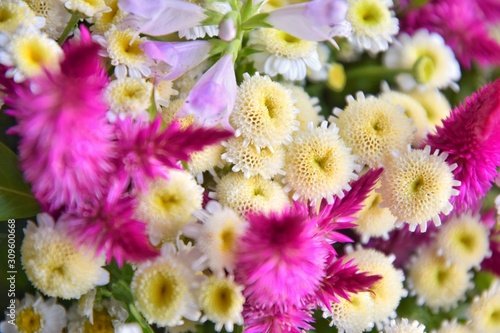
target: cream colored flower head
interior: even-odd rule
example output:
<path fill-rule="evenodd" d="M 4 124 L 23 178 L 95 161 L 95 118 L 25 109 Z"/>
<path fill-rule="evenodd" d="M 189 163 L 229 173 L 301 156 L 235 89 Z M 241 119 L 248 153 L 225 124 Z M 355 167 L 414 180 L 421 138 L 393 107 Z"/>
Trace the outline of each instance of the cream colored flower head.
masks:
<path fill-rule="evenodd" d="M 235 325 L 243 325 L 243 318 L 242 313 L 245 300 L 244 296 L 242 295 L 243 287 L 235 283 L 233 275 L 226 276 L 214 274 L 204 281 L 200 288 L 199 293 L 198 300 L 201 309 L 204 313 L 200 319 L 201 322 L 209 320 L 215 323 L 215 331 L 220 332 L 224 326 L 226 332 L 232 332 Z"/>
<path fill-rule="evenodd" d="M 190 245 L 185 245 L 177 239 L 177 247 L 171 243 L 163 244 L 161 251 L 161 256 L 151 261 L 140 264 L 134 274 L 131 284 L 131 288 L 137 309 L 141 312 L 148 323 L 157 325 L 161 327 L 170 326 L 177 326 L 183 324 L 183 318 L 194 321 L 198 320 L 201 314 L 194 295 L 195 289 L 202 281 L 204 277 L 201 273 L 205 266 L 199 264 L 203 262 L 200 253 Z"/>
<path fill-rule="evenodd" d="M 285 159 L 285 150 L 284 146 L 280 145 L 276 147 L 270 147 L 258 148 L 252 144 L 244 145 L 245 138 L 241 137 L 233 138 L 223 144 L 225 147 L 226 152 L 221 157 L 228 162 L 234 164 L 232 168 L 234 172 L 242 171 L 246 178 L 257 175 L 261 175 L 264 179 L 270 179 L 277 174 L 284 174 L 283 170 Z"/>
<path fill-rule="evenodd" d="M 478 214 L 472 216 L 469 212 L 458 216 L 454 216 L 446 221 L 444 225 L 440 227 L 435 237 L 434 242 L 440 254 L 450 262 L 458 265 L 462 265 L 466 268 L 470 268 L 474 267 L 479 268 L 480 263 L 488 256 L 492 254 L 489 249 L 489 229 L 482 223 Z"/>
<path fill-rule="evenodd" d="M 228 207 L 223 207 L 216 201 L 209 201 L 204 209 L 194 213 L 202 223 L 192 223 L 186 224 L 183 230 L 183 234 L 195 240 L 197 247 L 208 257 L 208 265 L 214 272 L 233 271 L 236 255 L 236 250 L 237 242 L 244 232 L 246 226 L 245 222 L 236 211 Z"/>
<path fill-rule="evenodd" d="M 57 39 L 62 33 L 66 25 L 70 19 L 71 15 L 60 0 L 24 0 L 28 5 L 37 15 L 45 20 L 45 24 L 41 30 L 46 33 L 49 37 L 53 39 Z"/>
<path fill-rule="evenodd" d="M 251 31 L 249 39 L 248 45 L 255 49 L 260 51 L 249 56 L 258 71 L 273 77 L 278 75 L 282 75 L 284 79 L 293 81 L 302 80 L 306 77 L 307 69 L 318 71 L 322 68 L 317 49 L 317 42 L 300 39 L 280 30 L 272 28 L 262 28 Z"/>
<path fill-rule="evenodd" d="M 399 36 L 399 43 L 395 43 L 384 55 L 383 60 L 384 65 L 390 68 L 395 68 L 412 70 L 412 73 L 402 73 L 397 75 L 396 80 L 403 90 L 410 90 L 417 88 L 422 90 L 432 88 L 443 89 L 449 87 L 457 91 L 459 87 L 457 83 L 461 76 L 460 66 L 451 48 L 447 46 L 442 36 L 436 33 L 429 32 L 425 29 L 420 29 L 411 36 L 404 33 Z"/>
<path fill-rule="evenodd" d="M 111 8 L 107 6 L 104 0 L 90 0 L 92 1 L 84 0 L 60 0 L 64 2 L 65 7 L 71 11 L 75 12 L 79 12 L 88 17 L 92 17 L 101 12 L 107 12 L 111 11 Z"/>
<path fill-rule="evenodd" d="M 389 209 L 380 206 L 383 200 L 381 194 L 374 190 L 380 188 L 381 184 L 380 179 L 370 194 L 363 203 L 363 208 L 355 214 L 357 218 L 354 222 L 357 226 L 353 229 L 361 235 L 361 243 L 367 243 L 371 237 L 382 237 L 385 239 L 389 239 L 389 232 L 394 229 L 397 218 L 393 216 Z"/>
<path fill-rule="evenodd" d="M 472 332 L 491 333 L 496 333 L 500 331 L 500 319 L 498 314 L 500 313 L 500 285 L 498 281 L 494 281 L 488 290 L 484 292 L 481 296 L 476 296 L 473 301 L 468 310 L 469 325 Z"/>
<path fill-rule="evenodd" d="M 38 293 L 34 298 L 31 294 L 26 293 L 24 298 L 20 301 L 16 299 L 14 304 L 15 318 L 10 318 L 10 309 L 8 317 L 6 311 L 6 320 L 0 323 L 0 331 L 4 333 L 22 333 L 61 332 L 66 326 L 66 311 L 64 307 L 56 303 L 56 300 L 52 298 L 45 301 Z"/>
<path fill-rule="evenodd" d="M 242 215 L 251 212 L 268 212 L 274 210 L 279 211 L 289 204 L 289 199 L 282 187 L 275 181 L 265 179 L 259 175 L 246 178 L 242 172 L 233 173 L 233 172 L 222 177 L 217 185 L 216 190 L 217 197 L 222 205 L 233 209 Z"/>
<path fill-rule="evenodd" d="M 400 320 L 391 320 L 389 325 L 384 326 L 384 330 L 380 333 L 425 333 L 425 326 L 417 321 L 415 320 L 411 322 L 407 318 L 403 318 Z"/>
<path fill-rule="evenodd" d="M 364 249 L 358 246 L 354 252 L 352 247 L 347 247 L 346 252 L 348 253 L 344 260 L 346 262 L 353 259 L 359 270 L 375 275 L 380 275 L 382 278 L 378 281 L 369 289 L 373 292 L 368 293 L 373 301 L 374 312 L 373 319 L 375 323 L 387 322 L 391 318 L 396 318 L 396 310 L 402 298 L 407 296 L 407 291 L 403 288 L 403 284 L 405 277 L 402 271 L 397 269 L 393 265 L 396 256 L 388 256 L 377 250 L 373 249 Z"/>
<path fill-rule="evenodd" d="M 377 167 L 383 164 L 385 158 L 394 150 L 402 150 L 412 142 L 414 129 L 409 118 L 405 115 L 403 110 L 397 106 L 384 100 L 371 96 L 366 96 L 361 92 L 357 92 L 356 99 L 349 95 L 346 99 L 348 103 L 344 110 L 337 108 L 333 111 L 336 117 L 331 117 L 330 121 L 334 122 L 339 128 L 339 134 L 348 147 L 352 148 L 354 154 L 359 157 L 359 163 L 366 164 L 372 167 Z"/>
<path fill-rule="evenodd" d="M 431 126 L 425 109 L 419 102 L 409 95 L 401 92 L 390 90 L 389 85 L 384 85 L 384 92 L 378 96 L 380 99 L 385 100 L 404 109 L 405 115 L 411 119 L 416 130 L 412 143 L 414 147 L 419 147 L 427 135 L 427 133 L 435 126 Z"/>
<path fill-rule="evenodd" d="M 437 250 L 431 246 L 423 249 L 413 258 L 408 271 L 408 284 L 412 295 L 417 295 L 417 305 L 426 305 L 435 311 L 442 309 L 446 311 L 457 306 L 458 302 L 465 299 L 465 292 L 474 286 L 471 282 L 472 276 L 464 266 L 453 264 L 449 264 L 444 257 L 438 255 Z"/>
<path fill-rule="evenodd" d="M 323 318 L 331 319 L 330 326 L 335 326 L 339 332 L 344 332 L 348 333 L 353 332 L 361 332 L 368 331 L 373 328 L 374 322 L 375 304 L 369 292 L 361 292 L 353 294 L 349 294 L 349 300 L 340 297 L 340 302 L 331 304 L 332 312 L 330 313 L 327 309 L 323 313 Z"/>
<path fill-rule="evenodd" d="M 42 28 L 46 23 L 44 18 L 38 14 L 28 5 L 31 1 L 9 0 L 0 2 L 0 11 L 2 19 L 0 21 L 0 33 L 14 34 L 21 26 L 35 31 Z"/>
<path fill-rule="evenodd" d="M 459 186 L 460 182 L 455 180 L 452 171 L 456 168 L 456 164 L 448 165 L 445 160 L 448 154 L 439 154 L 438 149 L 431 155 L 429 145 L 422 150 L 413 150 L 408 146 L 406 151 L 401 154 L 397 153 L 386 161 L 382 175 L 382 185 L 379 190 L 384 201 L 383 206 L 388 207 L 392 214 L 398 218 L 397 224 L 408 223 L 411 231 L 415 231 L 418 225 L 421 232 L 425 232 L 427 228 L 427 222 L 431 220 L 438 227 L 441 223 L 440 214 L 448 215 L 453 208 L 449 200 L 460 192 L 453 187 Z"/>
<path fill-rule="evenodd" d="M 374 54 L 388 49 L 388 45 L 393 41 L 393 37 L 399 32 L 399 23 L 392 8 L 393 4 L 393 0 L 347 0 L 348 8 L 346 16 L 346 20 L 351 24 L 352 29 L 352 33 L 349 37 L 349 41 L 357 48 L 367 50 Z"/>
<path fill-rule="evenodd" d="M 303 87 L 289 84 L 284 86 L 289 89 L 290 89 L 292 97 L 294 101 L 294 105 L 298 110 L 299 112 L 296 117 L 300 124 L 299 130 L 303 131 L 307 130 L 309 123 L 312 122 L 314 126 L 318 126 L 324 119 L 324 118 L 321 114 L 321 108 L 319 105 L 319 99 L 316 97 L 312 97 L 305 91 Z"/>
<path fill-rule="evenodd" d="M 450 114 L 451 110 L 451 106 L 446 96 L 437 89 L 429 89 L 423 90 L 415 89 L 407 93 L 420 103 L 424 108 L 426 112 L 427 120 L 429 124 L 429 131 L 433 134 L 435 131 L 435 127 L 442 125 L 442 121 Z"/>
<path fill-rule="evenodd" d="M 126 15 L 118 6 L 118 0 L 104 0 L 105 5 L 109 8 L 109 10 L 96 13 L 93 21 L 94 23 L 91 28 L 94 31 L 100 34 L 104 34 L 108 30 L 110 29 L 112 25 L 119 25 L 126 16 Z"/>
<path fill-rule="evenodd" d="M 24 230 L 25 234 L 21 249 L 21 260 L 25 271 L 29 279 L 35 287 L 47 295 L 64 299 L 71 299 L 78 298 L 93 288 L 98 285 L 106 285 L 109 281 L 109 273 L 102 267 L 105 263 L 105 255 L 97 255 L 94 249 L 83 245 L 78 245 L 77 242 L 61 224 L 56 224 L 50 215 L 44 213 L 37 216 L 38 227 L 31 220 Z"/>
<path fill-rule="evenodd" d="M 157 244 L 163 241 L 170 241 L 174 239 L 185 224 L 194 220 L 193 212 L 201 208 L 203 197 L 203 188 L 199 186 L 191 174 L 187 171 L 170 169 L 169 174 L 169 179 L 157 178 L 150 182 L 148 188 L 138 195 L 138 202 L 135 212 L 135 216 L 140 220 L 146 222 L 148 228 L 148 232 L 153 243 Z"/>
<path fill-rule="evenodd" d="M 55 40 L 50 38 L 41 32 L 27 29 L 22 29 L 13 34 L 9 34 L 5 39 L 0 38 L 0 63 L 7 66 L 13 66 L 6 71 L 6 77 L 12 77 L 15 82 L 20 82 L 27 78 L 34 77 L 43 73 L 44 69 L 55 71 L 59 69 L 59 63 L 63 55 L 62 49 Z"/>
<path fill-rule="evenodd" d="M 236 129 L 235 136 L 243 136 L 245 146 L 252 142 L 257 147 L 272 147 L 291 142 L 292 140 L 292 133 L 298 129 L 298 123 L 296 119 L 296 115 L 298 111 L 295 106 L 290 91 L 278 82 L 274 82 L 267 76 L 261 76 L 257 73 L 251 77 L 245 72 L 243 81 L 238 90 L 235 107 L 230 117 L 230 123 Z"/>
<path fill-rule="evenodd" d="M 147 110 L 150 106 L 153 89 L 153 84 L 142 78 L 125 77 L 111 81 L 106 88 L 105 95 L 112 113 L 107 117 L 111 117 L 113 121 L 117 117 L 123 119 L 127 117 L 135 118 L 142 117 L 147 117 Z"/>
<path fill-rule="evenodd" d="M 351 149 L 347 147 L 338 134 L 338 128 L 333 124 L 329 125 L 325 120 L 319 127 L 310 126 L 307 131 L 300 131 L 294 136 L 294 140 L 287 150 L 285 160 L 285 170 L 286 174 L 283 181 L 286 185 L 285 190 L 292 192 L 294 201 L 300 199 L 305 201 L 309 200 L 313 202 L 326 198 L 328 202 L 333 202 L 333 196 L 342 196 L 344 190 L 349 190 L 351 181 L 357 179 L 355 171 L 359 171 L 355 156 L 351 154 Z"/>

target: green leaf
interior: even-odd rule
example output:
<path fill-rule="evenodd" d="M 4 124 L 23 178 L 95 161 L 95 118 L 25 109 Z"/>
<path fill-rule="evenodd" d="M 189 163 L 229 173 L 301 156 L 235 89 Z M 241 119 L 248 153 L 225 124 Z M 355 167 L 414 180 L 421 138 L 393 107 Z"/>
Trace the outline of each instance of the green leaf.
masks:
<path fill-rule="evenodd" d="M 207 16 L 207 18 L 201 22 L 201 25 L 218 25 L 224 16 L 224 15 L 217 11 L 208 9 L 204 11 Z"/>
<path fill-rule="evenodd" d="M 18 167 L 18 160 L 16 155 L 6 146 L 0 142 L 0 221 L 5 221 L 10 219 L 30 217 L 36 215 L 40 210 L 39 204 L 32 194 L 29 185 L 25 183 L 22 175 Z"/>
<path fill-rule="evenodd" d="M 273 26 L 266 22 L 266 20 L 269 15 L 268 13 L 261 13 L 251 17 L 247 20 L 243 22 L 242 26 L 241 26 L 243 30 L 252 30 L 257 28 L 266 27 L 271 27 Z"/>

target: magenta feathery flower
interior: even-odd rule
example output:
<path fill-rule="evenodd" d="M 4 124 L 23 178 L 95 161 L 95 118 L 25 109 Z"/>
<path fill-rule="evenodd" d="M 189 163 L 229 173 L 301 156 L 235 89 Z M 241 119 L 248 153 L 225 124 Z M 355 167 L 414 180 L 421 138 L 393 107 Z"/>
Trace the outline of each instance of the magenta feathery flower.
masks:
<path fill-rule="evenodd" d="M 0 86 L 4 85 L 5 102 L 10 108 L 6 113 L 15 117 L 19 123 L 9 131 L 20 136 L 19 152 L 21 165 L 26 180 L 31 183 L 34 195 L 41 203 L 44 209 L 53 212 L 63 207 L 73 208 L 101 197 L 107 186 L 107 175 L 114 170 L 111 160 L 113 153 L 112 129 L 106 121 L 107 106 L 103 97 L 103 90 L 108 81 L 105 71 L 98 54 L 99 45 L 92 42 L 89 31 L 82 25 L 80 39 L 71 41 L 64 46 L 65 57 L 60 66 L 60 71 L 46 72 L 35 78 L 20 84 L 8 82 L 4 75 L 0 75 Z"/>
<path fill-rule="evenodd" d="M 475 1 L 469 0 L 440 0 L 438 1 L 432 1 L 420 8 L 412 11 L 401 21 L 402 30 L 411 34 L 421 28 L 440 34 L 448 45 L 452 48 L 458 60 L 462 66 L 469 68 L 473 60 L 484 66 L 492 64 L 500 64 L 500 45 L 489 35 L 487 26 L 485 22 L 483 13 Z M 494 8 L 498 11 L 498 3 Z M 483 3 L 483 7 L 487 8 L 486 3 Z"/>
<path fill-rule="evenodd" d="M 350 184 L 351 189 L 344 192 L 343 197 L 335 199 L 334 203 L 328 204 L 325 199 L 322 201 L 318 215 L 317 214 L 319 232 L 331 243 L 338 242 L 351 242 L 352 240 L 346 236 L 335 231 L 336 230 L 352 228 L 356 226 L 355 222 L 356 218 L 354 215 L 363 208 L 363 202 L 368 196 L 373 189 L 383 170 L 382 168 L 379 169 L 371 169 L 358 179 Z M 314 210 L 312 210 L 310 215 L 314 217 Z"/>
<path fill-rule="evenodd" d="M 119 196 L 117 191 L 112 190 L 97 208 L 93 207 L 88 209 L 77 212 L 71 212 L 63 214 L 59 221 L 70 227 L 78 242 L 96 247 L 97 253 L 105 252 L 108 263 L 114 258 L 120 267 L 125 260 L 136 263 L 150 259 L 158 255 L 158 251 L 152 247 L 148 239 L 145 223 L 137 220 L 133 218 L 134 208 L 134 198 L 127 196 Z M 115 190 L 119 191 L 117 187 Z"/>
<path fill-rule="evenodd" d="M 496 0 L 472 0 L 472 2 L 475 2 L 482 12 L 482 15 L 483 13 L 485 19 L 490 23 L 496 23 L 500 21 L 500 3 Z"/>
<path fill-rule="evenodd" d="M 465 103 L 453 109 L 449 117 L 443 121 L 442 127 L 438 127 L 436 133 L 428 136 L 426 144 L 431 146 L 433 150 L 437 149 L 448 154 L 447 163 L 452 164 L 456 163 L 458 167 L 453 170 L 455 179 L 461 182 L 458 196 L 453 196 L 450 200 L 457 214 L 470 210 L 475 210 L 479 208 L 481 198 L 488 192 L 497 176 L 497 168 L 500 164 L 500 133 L 498 129 L 500 125 L 500 79 L 485 86 L 471 96 L 465 99 Z"/>
<path fill-rule="evenodd" d="M 275 305 L 284 309 L 290 306 L 302 306 L 306 296 L 314 294 L 323 276 L 323 268 L 327 254 L 321 238 L 317 235 L 316 220 L 311 218 L 304 212 L 290 207 L 281 212 L 272 212 L 267 215 L 263 213 L 254 213 L 247 216 L 249 224 L 239 243 L 235 273 L 239 283 L 245 286 L 244 294 L 247 298 L 252 297 L 254 303 L 268 307 Z"/>
<path fill-rule="evenodd" d="M 331 311 L 331 306 L 332 302 L 338 303 L 340 301 L 339 297 L 349 300 L 349 293 L 356 293 L 366 291 L 376 282 L 381 278 L 380 276 L 358 271 L 358 267 L 354 264 L 353 260 L 343 263 L 344 257 L 337 258 L 333 253 L 328 256 L 326 267 L 326 273 L 316 294 L 316 297 L 318 305 L 325 307 Z"/>
<path fill-rule="evenodd" d="M 285 311 L 276 306 L 265 307 L 261 305 L 251 303 L 247 301 L 244 306 L 243 314 L 245 330 L 246 333 L 300 333 L 314 328 L 308 323 L 314 321 L 310 310 L 293 306 L 289 306 Z"/>
<path fill-rule="evenodd" d="M 180 169 L 179 161 L 188 161 L 192 152 L 199 151 L 208 146 L 230 137 L 232 133 L 223 129 L 192 126 L 181 130 L 179 122 L 173 122 L 166 130 L 161 130 L 161 120 L 158 116 L 152 123 L 141 121 L 135 121 L 129 118 L 117 121 L 116 126 L 119 163 L 118 170 L 119 178 L 131 183 L 139 189 L 144 189 L 148 179 L 152 179 L 158 176 L 168 178 L 168 168 L 174 168 Z"/>

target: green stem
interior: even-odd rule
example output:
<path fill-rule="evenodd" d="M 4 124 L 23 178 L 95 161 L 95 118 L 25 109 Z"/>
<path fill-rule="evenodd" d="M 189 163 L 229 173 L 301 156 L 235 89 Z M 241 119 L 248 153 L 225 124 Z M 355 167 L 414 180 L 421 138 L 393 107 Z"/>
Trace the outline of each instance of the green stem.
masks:
<path fill-rule="evenodd" d="M 71 17 L 66 26 L 63 32 L 57 41 L 59 45 L 62 45 L 65 41 L 69 35 L 74 29 L 80 19 L 80 15 L 78 12 L 74 12 Z"/>
<path fill-rule="evenodd" d="M 354 79 L 367 78 L 379 78 L 392 77 L 398 74 L 403 73 L 412 73 L 412 69 L 390 68 L 380 65 L 371 65 L 373 66 L 357 67 L 353 69 L 346 70 L 346 77 L 349 81 Z"/>

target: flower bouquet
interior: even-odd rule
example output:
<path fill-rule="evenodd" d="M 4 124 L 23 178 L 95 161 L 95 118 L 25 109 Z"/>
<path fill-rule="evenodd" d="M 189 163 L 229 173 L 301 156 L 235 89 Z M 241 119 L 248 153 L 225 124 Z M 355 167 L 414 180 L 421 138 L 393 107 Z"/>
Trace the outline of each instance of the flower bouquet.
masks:
<path fill-rule="evenodd" d="M 3 333 L 118 332 L 269 332 L 500 333 L 500 228 L 498 223 L 500 144 L 500 71 L 500 4 L 493 0 L 150 0 L 3 0 L 0 4 L 0 96 L 7 144 L 0 143 L 0 220 L 6 220 L 5 255 L 5 316 L 0 327 Z M 17 285 L 24 275 L 31 286 Z M 22 237 L 15 238 L 16 226 L 22 230 Z"/>

